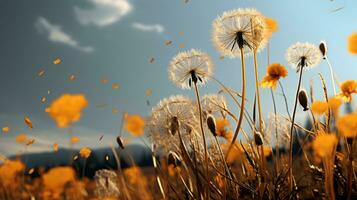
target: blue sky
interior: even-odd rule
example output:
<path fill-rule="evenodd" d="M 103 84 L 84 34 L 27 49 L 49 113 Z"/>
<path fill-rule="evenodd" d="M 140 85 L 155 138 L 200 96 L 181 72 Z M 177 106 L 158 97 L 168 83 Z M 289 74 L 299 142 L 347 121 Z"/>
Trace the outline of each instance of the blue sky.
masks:
<path fill-rule="evenodd" d="M 287 65 L 284 58 L 285 50 L 295 42 L 309 42 L 317 44 L 323 39 L 327 42 L 329 49 L 329 56 L 339 80 L 355 79 L 357 71 L 357 57 L 349 54 L 346 49 L 346 37 L 357 30 L 356 17 L 357 1 L 303 0 L 290 1 L 284 0 L 274 0 L 270 1 L 256 0 L 192 0 L 185 4 L 183 0 L 65 0 L 57 1 L 35 0 L 28 1 L 14 0 L 0 0 L 0 90 L 2 94 L 0 101 L 0 127 L 10 126 L 11 132 L 0 136 L 0 153 L 8 155 L 22 151 L 23 147 L 15 144 L 14 137 L 23 132 L 36 139 L 36 143 L 27 150 L 36 151 L 50 150 L 55 141 L 65 148 L 68 136 L 67 130 L 57 129 L 54 123 L 44 112 L 44 108 L 54 99 L 64 93 L 85 93 L 90 105 L 85 111 L 81 120 L 73 126 L 73 132 L 82 139 L 78 146 L 100 147 L 113 143 L 120 124 L 121 112 L 138 113 L 144 116 L 149 114 L 151 107 L 161 99 L 170 95 L 183 93 L 193 97 L 192 91 L 183 91 L 171 84 L 167 77 L 167 66 L 171 58 L 180 51 L 192 48 L 198 48 L 210 54 L 215 62 L 215 77 L 230 87 L 240 90 L 240 59 L 219 59 L 219 54 L 214 48 L 211 42 L 211 25 L 213 20 L 224 11 L 232 9 L 252 7 L 278 21 L 280 30 L 271 39 L 271 62 L 278 62 Z M 331 90 L 327 64 L 323 62 L 319 66 L 305 73 L 303 86 L 307 88 L 311 79 L 314 83 L 316 98 L 321 98 L 322 91 L 318 73 L 322 72 Z M 297 78 L 295 72 L 287 66 L 290 74 L 283 82 L 292 108 Z M 252 101 L 254 94 L 252 59 L 248 58 L 248 98 Z M 272 110 L 269 90 L 262 90 L 265 117 Z M 266 67 L 266 50 L 259 54 L 260 76 L 264 75 Z M 209 83 L 202 89 L 202 93 L 215 92 L 220 88 L 213 83 Z M 35 128 L 30 131 L 23 123 L 24 114 L 33 120 Z M 59 56 L 63 62 L 59 65 L 53 65 L 52 60 Z M 120 90 L 113 90 L 110 86 L 114 83 L 120 84 Z M 37 72 L 42 69 L 46 70 L 44 77 L 38 77 Z M 149 98 L 145 94 L 146 89 L 152 89 L 153 95 Z M 68 80 L 71 73 L 78 78 L 74 81 Z M 278 104 L 282 105 L 282 97 L 277 93 Z M 122 111 L 117 114 L 111 113 L 114 107 Z M 46 96 L 47 102 L 41 103 L 41 96 Z M 102 84 L 101 79 L 107 79 L 110 83 Z M 173 41 L 171 45 L 164 45 L 167 40 Z M 284 106 L 278 106 L 279 111 L 284 112 Z M 104 134 L 104 139 L 99 143 L 98 138 Z M 150 58 L 155 58 L 154 63 L 149 63 Z M 305 116 L 299 111 L 300 120 Z M 145 104 L 148 99 L 152 106 Z M 235 110 L 234 105 L 228 104 Z M 52 92 L 49 96 L 47 90 Z"/>

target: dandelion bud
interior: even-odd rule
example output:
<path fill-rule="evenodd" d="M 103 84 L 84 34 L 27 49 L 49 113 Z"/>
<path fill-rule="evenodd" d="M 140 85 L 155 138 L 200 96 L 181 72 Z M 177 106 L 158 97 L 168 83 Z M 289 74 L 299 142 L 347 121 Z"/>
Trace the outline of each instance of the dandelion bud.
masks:
<path fill-rule="evenodd" d="M 321 41 L 319 47 L 319 49 L 323 57 L 323 59 L 326 59 L 327 53 L 327 44 L 323 41 Z"/>
<path fill-rule="evenodd" d="M 206 123 L 207 121 L 207 125 L 210 131 L 215 137 L 217 136 L 216 131 L 216 124 L 215 119 L 213 115 L 208 115 L 207 118 Z"/>
<path fill-rule="evenodd" d="M 181 165 L 181 161 L 179 157 L 175 152 L 171 151 L 170 151 L 168 155 L 167 164 L 170 165 L 174 165 L 172 166 L 176 167 Z"/>
<path fill-rule="evenodd" d="M 124 148 L 123 142 L 120 136 L 117 136 L 116 140 L 118 144 L 121 149 L 125 149 Z"/>
<path fill-rule="evenodd" d="M 260 133 L 261 132 L 258 132 L 254 134 L 254 137 L 255 143 L 258 147 L 259 146 L 263 145 L 263 142 L 262 137 Z"/>
<path fill-rule="evenodd" d="M 302 90 L 299 91 L 298 98 L 300 104 L 303 108 L 303 111 L 305 111 L 309 110 L 308 105 L 308 96 L 306 91 L 302 89 Z"/>

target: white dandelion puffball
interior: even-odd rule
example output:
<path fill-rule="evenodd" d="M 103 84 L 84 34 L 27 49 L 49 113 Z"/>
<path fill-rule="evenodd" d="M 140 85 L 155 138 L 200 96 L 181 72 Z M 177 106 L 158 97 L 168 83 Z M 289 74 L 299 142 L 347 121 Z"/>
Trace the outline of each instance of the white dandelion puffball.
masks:
<path fill-rule="evenodd" d="M 219 52 L 224 56 L 236 57 L 240 57 L 240 47 L 242 47 L 244 54 L 248 55 L 252 54 L 254 50 L 258 51 L 264 48 L 269 38 L 264 16 L 254 9 L 238 9 L 234 10 L 228 11 L 225 12 L 214 20 L 213 25 L 212 40 L 214 45 Z"/>
<path fill-rule="evenodd" d="M 148 124 L 148 128 L 152 142 L 160 148 L 165 150 L 166 152 L 171 151 L 177 152 L 180 151 L 180 142 L 178 132 L 179 131 L 185 144 L 188 145 L 190 141 L 201 137 L 198 133 L 198 124 L 199 124 L 196 107 L 190 99 L 186 97 L 180 95 L 176 95 L 162 100 L 153 108 L 151 114 L 150 119 Z"/>
<path fill-rule="evenodd" d="M 168 71 L 169 79 L 177 86 L 183 89 L 189 89 L 195 82 L 199 85 L 203 85 L 209 78 L 209 77 L 213 75 L 213 62 L 210 56 L 205 53 L 195 49 L 191 49 L 191 50 L 177 54 L 171 61 L 169 65 Z"/>
<path fill-rule="evenodd" d="M 299 42 L 293 45 L 292 45 L 287 49 L 286 54 L 285 56 L 287 61 L 293 68 L 298 70 L 302 67 L 307 68 L 311 68 L 319 64 L 321 60 L 322 56 L 318 47 L 312 44 L 308 43 L 301 43 Z"/>
<path fill-rule="evenodd" d="M 203 112 L 207 114 L 211 114 L 217 117 L 222 114 L 223 115 L 226 113 L 227 107 L 226 101 L 224 97 L 225 96 L 214 94 L 206 94 L 208 95 L 204 95 L 201 101 L 202 109 Z"/>

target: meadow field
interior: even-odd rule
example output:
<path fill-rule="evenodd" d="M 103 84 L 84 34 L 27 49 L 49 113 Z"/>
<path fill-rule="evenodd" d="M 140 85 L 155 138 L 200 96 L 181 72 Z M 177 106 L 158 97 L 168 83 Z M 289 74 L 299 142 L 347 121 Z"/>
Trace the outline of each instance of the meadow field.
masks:
<path fill-rule="evenodd" d="M 86 117 L 85 110 L 94 105 L 85 93 L 65 92 L 48 101 L 44 96 L 41 100 L 48 103 L 44 111 L 49 119 L 53 120 L 57 128 L 64 132 L 62 136 L 69 145 L 63 146 L 54 140 L 50 152 L 34 154 L 26 151 L 36 144 L 37 139 L 24 133 L 17 134 L 14 141 L 24 149 L 21 153 L 15 153 L 10 156 L 0 153 L 0 200 L 25 199 L 31 200 L 44 199 L 136 200 L 165 199 L 308 199 L 357 199 L 357 113 L 353 104 L 357 88 L 357 80 L 339 80 L 334 67 L 346 67 L 342 60 L 333 60 L 334 56 L 330 54 L 329 41 L 315 43 L 308 41 L 295 41 L 286 49 L 282 49 L 284 60 L 274 60 L 270 58 L 271 48 L 275 45 L 272 40 L 280 30 L 279 19 L 274 19 L 254 8 L 239 7 L 219 13 L 211 23 L 210 42 L 219 55 L 218 59 L 200 48 L 183 49 L 166 61 L 167 81 L 177 87 L 182 93 L 175 93 L 157 102 L 147 102 L 151 112 L 146 115 L 133 113 L 129 110 L 111 110 L 121 116 L 117 123 L 117 133 L 105 149 L 100 150 L 78 144 L 83 138 L 76 135 L 74 125 Z M 217 63 L 226 59 L 234 62 L 239 72 L 232 81 L 238 82 L 240 87 L 233 87 L 224 79 L 216 78 L 215 73 L 231 73 Z M 337 39 L 346 46 L 338 51 L 346 52 L 357 61 L 357 32 L 351 32 L 347 37 Z M 29 115 L 24 115 L 22 123 L 29 130 L 36 132 L 36 121 Z M 1 135 L 13 134 L 12 127 L 2 123 Z M 313 83 L 303 78 L 311 73 L 312 67 L 319 83 Z M 66 58 L 59 56 L 49 64 L 60 67 Z M 296 76 L 294 84 L 284 82 L 288 76 Z M 219 90 L 208 93 L 203 89 L 212 85 Z M 132 145 L 127 137 L 140 141 L 142 145 Z M 41 69 L 36 75 L 40 78 L 45 76 L 45 71 Z M 97 143 L 108 136 L 102 135 L 92 143 Z M 111 89 L 117 90 L 121 87 L 114 82 Z M 153 91 L 148 89 L 145 96 L 151 96 Z M 150 58 L 147 64 L 155 63 L 155 58 Z M 75 81 L 77 76 L 71 75 L 68 80 Z M 174 41 L 164 41 L 167 47 Z M 100 84 L 107 84 L 108 80 L 102 79 Z M 264 69 L 265 74 L 259 74 L 259 69 Z M 270 95 L 262 97 L 262 91 Z M 323 67 L 325 73 L 318 71 Z M 303 113 L 304 119 L 299 118 Z"/>

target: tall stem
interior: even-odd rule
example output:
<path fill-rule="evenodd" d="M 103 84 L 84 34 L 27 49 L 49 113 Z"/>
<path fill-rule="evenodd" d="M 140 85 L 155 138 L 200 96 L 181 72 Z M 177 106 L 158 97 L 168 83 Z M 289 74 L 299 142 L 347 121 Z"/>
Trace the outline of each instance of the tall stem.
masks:
<path fill-rule="evenodd" d="M 279 146 L 278 131 L 277 114 L 276 105 L 273 89 L 270 90 L 273 103 L 274 115 L 275 132 L 276 140 L 276 153 L 275 151 L 276 159 L 275 157 L 276 171 L 278 174 L 279 170 Z"/>
<path fill-rule="evenodd" d="M 244 113 L 245 102 L 246 92 L 246 79 L 245 68 L 245 64 L 244 49 L 242 48 L 240 48 L 241 61 L 242 75 L 242 102 L 240 106 L 240 111 L 236 129 L 232 140 L 230 145 L 226 153 L 226 160 L 234 144 L 239 132 L 240 128 L 242 124 Z"/>
<path fill-rule="evenodd" d="M 333 87 L 334 95 L 336 95 L 336 90 L 334 78 L 334 75 L 331 63 L 330 63 L 328 58 L 326 56 L 326 60 L 329 67 L 330 74 Z"/>
<path fill-rule="evenodd" d="M 295 100 L 293 113 L 291 122 L 290 133 L 290 144 L 289 165 L 289 170 L 290 174 L 289 178 L 290 190 L 294 189 L 293 188 L 293 152 L 293 133 L 295 120 L 297 105 L 298 99 L 298 95 L 300 90 L 304 65 L 301 65 L 299 77 L 299 80 L 297 88 Z"/>
<path fill-rule="evenodd" d="M 263 124 L 262 121 L 263 121 L 262 118 L 261 103 L 260 98 L 259 81 L 259 75 L 257 59 L 257 53 L 255 49 L 253 54 L 254 60 L 254 64 L 255 78 L 255 82 L 257 98 L 258 107 L 259 123 L 259 130 L 261 134 L 263 134 L 262 129 Z"/>
<path fill-rule="evenodd" d="M 195 90 L 197 102 L 199 111 L 200 127 L 201 132 L 203 139 L 204 148 L 205 160 L 206 166 L 205 173 L 207 179 L 208 177 L 208 155 L 206 141 L 203 125 L 202 109 L 201 106 L 199 91 L 197 86 L 197 82 L 195 80 L 194 82 Z"/>

